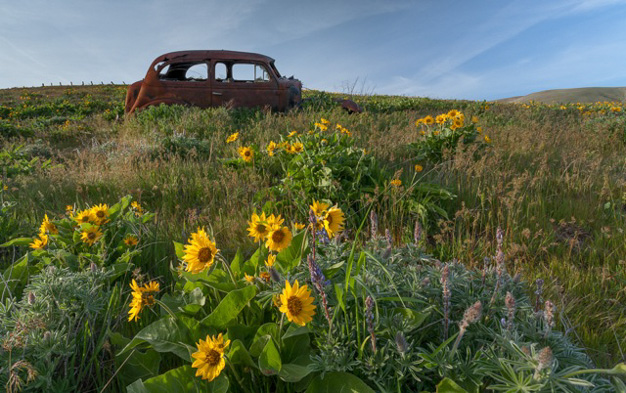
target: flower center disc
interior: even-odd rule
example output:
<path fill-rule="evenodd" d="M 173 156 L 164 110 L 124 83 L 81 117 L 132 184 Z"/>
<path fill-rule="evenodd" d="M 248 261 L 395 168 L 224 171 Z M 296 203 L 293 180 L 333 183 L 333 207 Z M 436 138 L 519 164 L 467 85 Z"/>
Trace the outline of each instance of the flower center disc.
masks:
<path fill-rule="evenodd" d="M 96 238 L 96 234 L 95 232 L 91 232 L 89 233 L 88 234 L 88 239 L 93 240 Z"/>
<path fill-rule="evenodd" d="M 262 233 L 264 233 L 266 230 L 266 226 L 263 224 L 257 224 L 257 232 Z"/>
<path fill-rule="evenodd" d="M 276 230 L 272 235 L 272 239 L 275 243 L 279 243 L 283 240 L 284 236 L 282 230 Z"/>
<path fill-rule="evenodd" d="M 204 263 L 208 262 L 211 258 L 212 257 L 212 253 L 210 249 L 207 247 L 203 247 L 198 253 L 198 258 L 200 262 Z"/>
<path fill-rule="evenodd" d="M 219 362 L 221 358 L 221 354 L 217 351 L 212 349 L 206 355 L 205 359 L 206 363 L 210 366 L 216 366 Z"/>
<path fill-rule="evenodd" d="M 104 217 L 105 214 L 104 211 L 99 211 L 96 213 L 97 217 L 101 218 Z"/>
<path fill-rule="evenodd" d="M 299 298 L 295 296 L 291 296 L 288 300 L 287 303 L 287 307 L 290 313 L 295 316 L 299 315 L 302 310 L 302 304 Z"/>

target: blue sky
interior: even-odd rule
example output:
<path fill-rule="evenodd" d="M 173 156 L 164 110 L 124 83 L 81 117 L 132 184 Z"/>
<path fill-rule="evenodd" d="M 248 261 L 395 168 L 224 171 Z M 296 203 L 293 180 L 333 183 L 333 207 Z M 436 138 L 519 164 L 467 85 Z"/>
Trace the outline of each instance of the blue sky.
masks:
<path fill-rule="evenodd" d="M 112 0 L 106 1 L 84 0 L 0 0 L 0 88 L 88 82 L 132 82 L 142 79 L 151 61 L 157 56 L 170 51 L 190 49 L 228 49 L 261 53 L 275 58 L 277 67 L 284 75 L 295 75 L 306 87 L 324 90 L 446 98 L 487 100 L 528 94 L 539 90 L 594 86 L 626 86 L 626 0 L 548 0 L 417 1 L 341 0 L 329 1 L 269 0 Z"/>

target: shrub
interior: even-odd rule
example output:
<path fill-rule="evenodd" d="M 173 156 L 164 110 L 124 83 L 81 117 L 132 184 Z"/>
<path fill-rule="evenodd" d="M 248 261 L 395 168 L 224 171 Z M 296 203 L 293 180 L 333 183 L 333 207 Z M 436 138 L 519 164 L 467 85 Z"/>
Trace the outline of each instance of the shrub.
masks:
<path fill-rule="evenodd" d="M 611 370 L 593 370 L 584 352 L 553 326 L 558 315 L 550 301 L 541 298 L 540 290 L 535 299 L 528 298 L 529 288 L 506 272 L 501 232 L 494 264 L 474 272 L 455 261 L 443 264 L 425 255 L 413 244 L 395 248 L 390 239 L 374 236 L 362 250 L 356 243 L 329 242 L 324 229 L 311 231 L 326 214 L 313 204 L 309 229 L 295 235 L 289 246 L 273 254 L 262 241 L 258 250 L 246 261 L 239 253 L 230 264 L 217 254 L 216 246 L 204 231 L 194 233 L 186 246 L 175 244 L 181 263 L 176 271 L 177 291 L 158 300 L 163 317 L 141 330 L 123 350 L 122 355 L 138 349 L 174 354 L 180 358 L 180 366 L 165 373 L 132 383 L 128 388 L 131 392 L 155 392 L 166 386 L 174 392 L 182 392 L 186 389 L 243 392 L 253 385 L 255 391 L 280 392 L 305 390 L 310 393 L 351 389 L 361 392 L 388 391 L 416 392 L 436 390 L 462 392 L 495 391 L 579 392 L 595 386 L 596 391 L 610 391 L 611 384 L 597 374 L 624 375 L 626 368 L 623 364 Z M 194 272 L 198 261 L 203 263 L 201 270 Z M 307 248 L 307 234 L 312 240 Z"/>
<path fill-rule="evenodd" d="M 420 139 L 410 144 L 416 155 L 417 161 L 426 160 L 436 164 L 442 160 L 444 151 L 454 152 L 461 139 L 464 145 L 475 143 L 479 143 L 478 147 L 484 147 L 491 142 L 490 136 L 482 135 L 482 127 L 475 125 L 479 121 L 475 117 L 471 123 L 466 124 L 465 116 L 457 110 L 452 110 L 447 113 L 440 114 L 435 118 L 429 115 L 416 121 L 416 125 L 420 128 Z"/>

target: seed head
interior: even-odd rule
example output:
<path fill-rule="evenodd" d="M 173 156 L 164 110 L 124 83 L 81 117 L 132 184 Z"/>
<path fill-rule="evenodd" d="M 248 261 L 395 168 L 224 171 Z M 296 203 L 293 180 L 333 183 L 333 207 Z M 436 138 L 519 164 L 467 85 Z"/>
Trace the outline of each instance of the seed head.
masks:
<path fill-rule="evenodd" d="M 33 305 L 35 302 L 36 298 L 34 293 L 33 292 L 29 292 L 28 295 L 28 303 L 29 305 Z"/>
<path fill-rule="evenodd" d="M 398 351 L 402 354 L 406 353 L 408 349 L 408 343 L 405 336 L 404 335 L 401 331 L 398 331 L 395 337 L 395 341 Z"/>
<path fill-rule="evenodd" d="M 270 278 L 275 282 L 277 283 L 281 283 L 282 281 L 278 272 L 275 268 L 274 269 L 273 267 L 269 269 Z"/>
<path fill-rule="evenodd" d="M 371 238 L 374 239 L 377 237 L 378 233 L 378 217 L 375 211 L 371 209 L 370 214 L 371 234 Z"/>
<path fill-rule="evenodd" d="M 422 234 L 422 229 L 419 220 L 416 220 L 415 223 L 413 236 L 414 238 L 414 242 L 416 245 L 420 242 Z"/>

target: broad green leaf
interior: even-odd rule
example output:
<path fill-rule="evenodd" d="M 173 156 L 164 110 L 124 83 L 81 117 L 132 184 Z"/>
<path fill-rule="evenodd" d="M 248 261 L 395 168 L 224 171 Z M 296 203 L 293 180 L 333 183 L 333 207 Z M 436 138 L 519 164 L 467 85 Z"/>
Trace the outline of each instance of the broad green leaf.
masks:
<path fill-rule="evenodd" d="M 176 256 L 180 259 L 182 259 L 184 255 L 184 248 L 183 244 L 179 242 L 173 241 Z"/>
<path fill-rule="evenodd" d="M 436 393 L 468 393 L 468 392 L 457 384 L 452 380 L 448 378 L 444 378 L 437 386 L 437 388 Z"/>
<path fill-rule="evenodd" d="M 159 353 L 153 350 L 147 350 L 145 353 L 137 350 L 122 354 L 116 355 L 115 362 L 117 369 L 117 377 L 125 385 L 138 379 L 145 379 L 153 377 L 158 374 L 161 357 Z M 109 332 L 110 343 L 116 348 L 121 348 L 128 344 L 131 340 L 118 333 L 113 333 Z"/>
<path fill-rule="evenodd" d="M 291 324 L 284 335 L 281 337 L 284 339 L 300 335 L 302 335 L 311 333 L 311 330 L 306 326 L 298 326 L 294 324 Z"/>
<path fill-rule="evenodd" d="M 268 340 L 259 357 L 259 362 L 258 360 L 260 371 L 265 375 L 274 375 L 279 373 L 281 369 L 282 365 L 280 354 L 274 343 L 273 339 Z"/>
<path fill-rule="evenodd" d="M 283 345 L 281 349 L 281 356 L 282 360 L 286 363 L 294 362 L 296 358 L 304 355 L 308 356 L 310 352 L 310 339 L 308 333 L 303 335 L 297 335 L 286 338 L 283 337 Z"/>
<path fill-rule="evenodd" d="M 209 316 L 208 316 L 200 322 L 204 325 L 213 327 L 217 329 L 224 329 L 231 321 L 235 319 L 247 304 L 251 300 L 255 297 L 257 290 L 255 286 L 250 285 L 240 289 L 233 290 L 227 294 Z"/>
<path fill-rule="evenodd" d="M 272 337 L 277 338 L 278 332 L 278 324 L 270 322 L 259 327 L 253 339 L 252 344 L 249 351 L 253 357 L 258 357 L 265 346 L 268 340 L 270 340 Z"/>
<path fill-rule="evenodd" d="M 131 200 L 131 197 L 132 196 L 128 195 L 123 197 L 120 201 L 109 208 L 109 216 L 111 221 L 115 221 L 116 218 L 124 211 L 125 211 L 130 204 Z"/>
<path fill-rule="evenodd" d="M 287 382 L 297 382 L 301 380 L 307 376 L 312 372 L 310 366 L 312 363 L 308 354 L 297 359 L 293 363 L 283 364 L 279 373 L 279 377 L 283 380 Z"/>
<path fill-rule="evenodd" d="M 0 247 L 19 246 L 27 246 L 34 241 L 34 239 L 30 237 L 24 237 L 20 238 L 16 238 L 4 243 L 0 245 Z"/>
<path fill-rule="evenodd" d="M 318 376 L 314 378 L 305 393 L 374 393 L 376 392 L 360 379 L 352 374 L 343 372 L 331 372 L 325 374 L 324 377 Z"/>
<path fill-rule="evenodd" d="M 243 256 L 239 247 L 233 260 L 230 265 L 230 268 L 232 272 L 235 277 L 239 277 L 241 275 L 241 271 L 243 260 Z"/>
<path fill-rule="evenodd" d="M 228 392 L 229 380 L 223 372 L 220 376 L 211 382 L 204 381 L 199 377 L 195 376 L 196 370 L 189 365 L 185 365 L 144 381 L 138 380 L 127 387 L 127 393 L 178 393 L 199 392 L 224 393 Z"/>
<path fill-rule="evenodd" d="M 250 275 L 255 275 L 259 266 L 263 264 L 265 259 L 267 259 L 268 251 L 264 246 L 260 246 L 255 252 L 241 267 L 240 272 L 244 272 Z"/>
<path fill-rule="evenodd" d="M 207 270 L 199 273 L 182 272 L 182 276 L 189 281 L 194 282 L 199 281 L 206 284 L 211 287 L 221 291 L 227 292 L 233 290 L 235 286 L 228 275 L 228 273 L 218 268 L 216 268 L 211 271 Z"/>
<path fill-rule="evenodd" d="M 292 238 L 291 245 L 277 254 L 277 265 L 281 268 L 283 272 L 287 273 L 293 268 L 298 265 L 302 256 L 302 248 L 305 232 L 305 230 Z M 306 248 L 303 253 L 306 254 Z"/>
<path fill-rule="evenodd" d="M 228 358 L 232 364 L 240 364 L 254 368 L 258 368 L 257 367 L 256 363 L 255 363 L 241 340 L 236 340 L 231 343 L 229 349 Z"/>
<path fill-rule="evenodd" d="M 169 352 L 173 353 L 187 361 L 192 361 L 189 352 L 191 346 L 195 344 L 200 338 L 205 338 L 207 333 L 195 319 L 187 317 L 183 315 L 179 315 L 174 319 L 168 316 L 152 323 L 140 331 L 120 353 L 124 353 L 141 344 L 148 343 L 152 348 L 158 352 Z"/>

